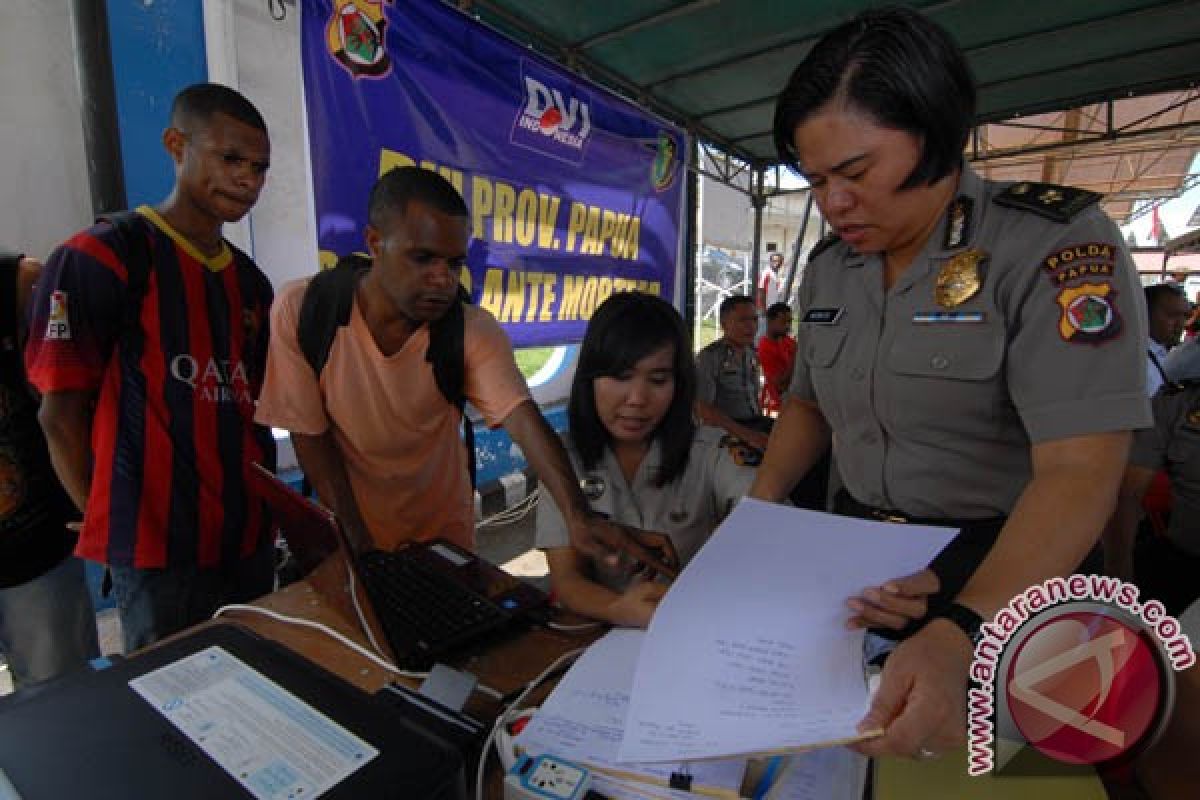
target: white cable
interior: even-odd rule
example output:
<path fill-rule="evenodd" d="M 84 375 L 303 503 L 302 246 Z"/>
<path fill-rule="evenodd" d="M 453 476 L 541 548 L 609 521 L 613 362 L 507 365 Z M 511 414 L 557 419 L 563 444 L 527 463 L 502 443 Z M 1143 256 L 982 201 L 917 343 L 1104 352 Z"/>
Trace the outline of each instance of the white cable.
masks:
<path fill-rule="evenodd" d="M 543 680 L 567 661 L 577 658 L 586 648 L 578 648 L 564 654 L 558 658 L 540 674 L 528 683 L 524 689 L 514 700 L 505 711 L 498 716 L 483 744 L 482 750 L 477 769 L 476 780 L 476 800 L 483 800 L 483 778 L 486 764 L 492 744 L 499 729 L 505 722 L 508 712 L 519 707 L 532 691 L 540 685 Z"/>
<path fill-rule="evenodd" d="M 530 513 L 537 504 L 540 498 L 540 486 L 518 503 L 507 509 L 501 511 L 492 516 L 482 520 L 476 525 L 477 529 L 488 527 L 511 524 L 522 519 Z"/>
<path fill-rule="evenodd" d="M 345 561 L 348 578 L 350 596 L 361 627 L 371 644 L 377 654 L 383 657 L 383 651 L 376 639 L 370 626 L 367 622 L 363 611 L 360 605 L 357 597 L 354 571 L 351 565 L 348 556 Z"/>
<path fill-rule="evenodd" d="M 220 608 L 212 615 L 214 619 L 229 611 L 243 611 L 262 615 L 288 624 L 292 624 L 317 630 L 329 636 L 388 671 L 403 677 L 416 678 L 426 678 L 428 673 L 401 670 L 342 634 L 321 623 L 301 618 L 288 616 L 262 607 L 242 604 L 229 604 Z"/>

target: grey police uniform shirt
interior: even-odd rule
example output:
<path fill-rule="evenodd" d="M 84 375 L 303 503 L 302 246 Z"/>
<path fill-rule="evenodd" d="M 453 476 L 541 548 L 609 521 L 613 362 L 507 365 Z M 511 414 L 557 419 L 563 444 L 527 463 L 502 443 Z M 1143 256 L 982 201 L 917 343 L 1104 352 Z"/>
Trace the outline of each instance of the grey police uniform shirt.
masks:
<path fill-rule="evenodd" d="M 1135 432 L 1130 463 L 1156 471 L 1164 468 L 1170 479 L 1173 501 L 1167 535 L 1172 542 L 1192 555 L 1200 557 L 1200 381 L 1188 383 L 1184 390 L 1176 393 L 1160 392 L 1152 401 L 1154 426 Z"/>
<path fill-rule="evenodd" d="M 695 360 L 697 379 L 697 399 L 709 404 L 735 420 L 749 419 L 761 415 L 759 396 L 761 388 L 761 370 L 754 348 L 737 348 L 730 345 L 722 338 L 710 344 L 697 353 Z"/>
<path fill-rule="evenodd" d="M 827 247 L 809 263 L 800 291 L 797 360 L 789 394 L 817 405 L 832 428 L 834 452 L 845 487 L 861 503 L 933 519 L 984 519 L 1008 514 L 1032 476 L 1031 445 L 1070 436 L 1147 427 L 1151 421 L 1144 383 L 1146 320 L 1140 284 L 1117 227 L 1095 204 L 1063 223 L 1025 209 L 1005 208 L 992 200 L 1007 187 L 986 181 L 964 167 L 956 199 L 920 254 L 886 294 L 883 289 L 881 255 L 857 255 L 841 240 Z M 935 302 L 935 280 L 955 255 L 974 249 L 986 254 L 978 268 L 981 287 L 974 295 L 949 309 Z M 1047 202 L 1062 200 L 1065 192 L 1033 186 Z"/>
<path fill-rule="evenodd" d="M 565 441 L 566 448 L 593 510 L 607 515 L 614 522 L 669 536 L 682 565 L 687 564 L 736 502 L 748 491 L 756 472 L 753 468 L 737 464 L 724 431 L 702 426 L 696 431 L 684 473 L 662 488 L 653 485 L 661 464 L 661 447 L 656 439 L 640 465 L 631 485 L 626 481 L 614 454 L 607 447 L 594 470 L 584 471 L 575 447 Z M 543 492 L 538 508 L 536 524 L 536 546 L 540 548 L 564 547 L 570 544 L 568 531 L 560 511 L 550 496 Z M 599 583 L 620 592 L 628 585 L 628 576 L 593 559 L 593 578 Z"/>
<path fill-rule="evenodd" d="M 1186 341 L 1171 349 L 1164 362 L 1164 368 L 1169 378 L 1174 381 L 1200 380 L 1200 336 Z"/>

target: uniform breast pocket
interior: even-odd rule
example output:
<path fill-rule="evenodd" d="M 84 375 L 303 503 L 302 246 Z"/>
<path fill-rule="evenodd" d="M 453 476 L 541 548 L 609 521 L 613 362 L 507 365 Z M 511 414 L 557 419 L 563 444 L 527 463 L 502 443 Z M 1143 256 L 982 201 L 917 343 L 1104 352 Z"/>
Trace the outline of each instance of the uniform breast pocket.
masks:
<path fill-rule="evenodd" d="M 956 434 L 968 432 L 987 436 L 1007 422 L 1004 416 L 1012 414 L 1003 373 L 1006 349 L 1005 329 L 998 325 L 934 325 L 914 328 L 894 341 L 887 356 L 887 366 L 892 374 L 883 396 L 897 425 Z"/>
<path fill-rule="evenodd" d="M 848 329 L 842 327 L 822 327 L 814 326 L 805 331 L 806 340 L 803 349 L 803 359 L 808 371 L 808 376 L 819 406 L 829 422 L 836 428 L 840 428 L 845 420 L 842 404 L 838 402 L 838 382 L 845 379 L 846 366 L 843 354 Z"/>
<path fill-rule="evenodd" d="M 839 358 L 846 336 L 847 330 L 841 327 L 819 327 L 815 326 L 806 331 L 806 342 L 804 352 L 804 358 L 809 367 L 815 370 L 831 368 Z"/>

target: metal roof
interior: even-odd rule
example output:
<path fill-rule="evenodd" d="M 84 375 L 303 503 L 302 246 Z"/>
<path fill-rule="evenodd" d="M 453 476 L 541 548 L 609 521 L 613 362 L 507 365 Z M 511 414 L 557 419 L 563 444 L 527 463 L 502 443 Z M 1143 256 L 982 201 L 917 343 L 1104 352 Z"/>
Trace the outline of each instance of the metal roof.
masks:
<path fill-rule="evenodd" d="M 1108 211 L 1119 219 L 1127 217 L 1133 200 L 1174 195 L 1185 181 L 1200 130 L 1196 126 L 1197 92 L 1180 92 L 1200 86 L 1200 0 L 945 0 L 910 3 L 944 26 L 965 51 L 979 86 L 979 123 L 1010 121 L 1046 128 L 985 125 L 968 153 L 997 178 L 1016 175 L 1022 136 L 1026 157 L 1022 178 L 1080 184 L 1109 194 Z M 674 121 L 756 169 L 778 163 L 770 132 L 775 97 L 796 65 L 821 36 L 865 8 L 880 4 L 866 0 L 621 0 L 578 2 L 555 0 L 459 0 L 454 4 L 589 78 Z M 1168 92 L 1138 106 L 1106 101 Z M 1122 126 L 1173 105 L 1174 116 L 1158 115 L 1122 131 Z M 1154 159 L 1175 182 L 1152 175 Z M 1130 133 L 1135 144 L 1115 145 Z"/>

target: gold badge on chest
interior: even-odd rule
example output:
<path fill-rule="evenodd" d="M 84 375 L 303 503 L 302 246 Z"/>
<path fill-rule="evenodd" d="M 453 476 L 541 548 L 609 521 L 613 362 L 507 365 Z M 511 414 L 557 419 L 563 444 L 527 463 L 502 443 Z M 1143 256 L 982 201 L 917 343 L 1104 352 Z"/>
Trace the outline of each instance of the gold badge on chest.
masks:
<path fill-rule="evenodd" d="M 987 258 L 987 252 L 973 248 L 957 254 L 946 262 L 937 276 L 934 293 L 935 303 L 944 308 L 955 308 L 974 296 L 981 289 L 982 281 L 979 265 Z"/>

